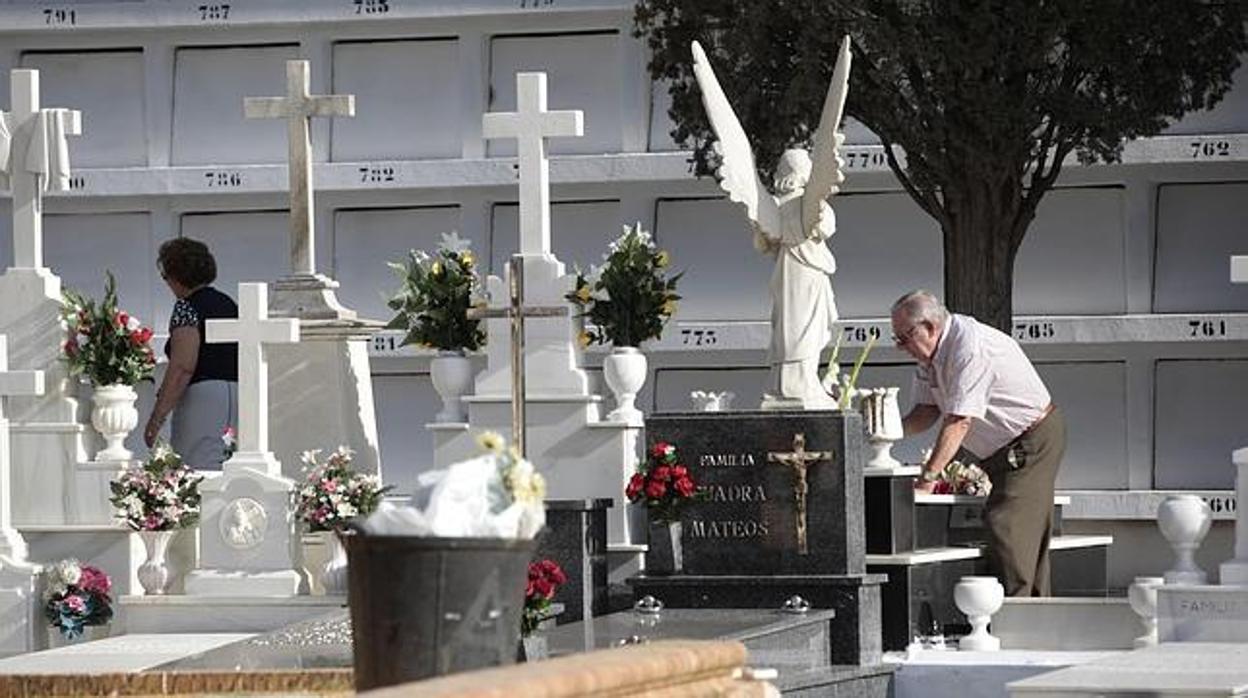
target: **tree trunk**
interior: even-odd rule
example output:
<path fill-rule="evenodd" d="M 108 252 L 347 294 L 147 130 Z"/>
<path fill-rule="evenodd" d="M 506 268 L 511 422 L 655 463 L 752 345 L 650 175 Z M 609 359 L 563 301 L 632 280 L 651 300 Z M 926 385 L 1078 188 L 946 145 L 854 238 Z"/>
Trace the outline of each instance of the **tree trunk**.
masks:
<path fill-rule="evenodd" d="M 1013 269 L 1017 248 L 1012 242 L 1012 231 L 1018 199 L 1001 190 L 986 189 L 958 192 L 946 191 L 948 221 L 942 228 L 943 238 L 945 303 L 951 311 L 972 316 L 1009 334 L 1012 329 L 1012 301 Z"/>

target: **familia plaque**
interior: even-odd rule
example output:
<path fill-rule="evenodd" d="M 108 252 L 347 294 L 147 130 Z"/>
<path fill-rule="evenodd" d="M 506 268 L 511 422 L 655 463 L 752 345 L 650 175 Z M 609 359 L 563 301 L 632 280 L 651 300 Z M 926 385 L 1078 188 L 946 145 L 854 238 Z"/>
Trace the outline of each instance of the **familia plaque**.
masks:
<path fill-rule="evenodd" d="M 682 509 L 683 573 L 693 575 L 725 575 L 852 574 L 864 572 L 864 542 L 861 416 L 831 411 L 744 411 L 734 412 L 658 413 L 646 419 L 646 444 L 673 443 L 698 487 L 699 496 Z"/>

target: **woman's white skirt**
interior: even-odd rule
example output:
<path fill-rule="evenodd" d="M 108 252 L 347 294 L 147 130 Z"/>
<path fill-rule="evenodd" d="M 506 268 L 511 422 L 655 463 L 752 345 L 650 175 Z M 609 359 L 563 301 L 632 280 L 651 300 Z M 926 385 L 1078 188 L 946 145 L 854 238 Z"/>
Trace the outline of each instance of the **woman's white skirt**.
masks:
<path fill-rule="evenodd" d="M 173 412 L 171 423 L 171 446 L 182 458 L 184 463 L 196 470 L 221 470 L 225 455 L 225 442 L 222 437 L 228 427 L 237 428 L 237 383 L 229 381 L 208 380 L 189 384 Z"/>

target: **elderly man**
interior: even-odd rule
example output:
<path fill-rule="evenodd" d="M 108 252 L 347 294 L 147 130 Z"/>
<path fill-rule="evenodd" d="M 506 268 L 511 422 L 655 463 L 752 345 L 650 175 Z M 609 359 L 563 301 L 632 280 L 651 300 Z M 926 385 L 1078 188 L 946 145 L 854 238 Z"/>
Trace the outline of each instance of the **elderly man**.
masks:
<path fill-rule="evenodd" d="M 940 422 L 936 443 L 915 486 L 917 491 L 930 492 L 937 476 L 962 448 L 976 456 L 994 484 L 985 508 L 990 558 L 1009 596 L 1043 596 L 1049 594 L 1049 547 L 1055 478 L 1066 447 L 1065 422 L 1033 366 L 1013 338 L 968 316 L 949 313 L 933 294 L 920 290 L 903 295 L 893 306 L 891 316 L 894 343 L 919 362 L 913 386 L 914 407 L 902 421 L 906 435 L 921 432 Z"/>

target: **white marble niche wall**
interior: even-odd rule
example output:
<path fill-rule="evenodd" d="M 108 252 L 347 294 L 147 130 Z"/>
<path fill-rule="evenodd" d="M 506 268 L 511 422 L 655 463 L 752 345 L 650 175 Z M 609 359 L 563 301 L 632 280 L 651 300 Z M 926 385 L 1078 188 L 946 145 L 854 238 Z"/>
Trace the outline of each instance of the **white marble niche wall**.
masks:
<path fill-rule="evenodd" d="M 344 42 L 335 44 L 333 50 L 333 93 L 355 95 L 356 117 L 331 120 L 331 159 L 335 161 L 458 158 L 462 152 L 461 118 L 459 92 L 459 48 L 457 39 L 445 39 Z M 360 309 L 347 302 L 347 307 Z"/>
<path fill-rule="evenodd" d="M 1248 394 L 1243 390 L 1248 383 L 1248 360 L 1193 359 L 1189 360 L 1161 360 L 1156 363 L 1155 405 L 1154 484 L 1155 489 L 1231 489 L 1235 483 L 1235 469 L 1231 462 L 1231 452 L 1244 446 L 1245 434 L 1243 414 L 1248 413 Z"/>
<path fill-rule="evenodd" d="M 609 243 L 620 235 L 625 222 L 620 220 L 619 201 L 558 202 L 551 205 L 551 251 L 565 265 L 567 273 L 572 273 L 577 265 L 587 270 L 590 264 L 602 264 Z M 518 225 L 518 205 L 513 203 L 497 203 L 492 207 L 491 222 L 490 256 L 488 264 L 489 274 L 503 277 L 508 260 L 518 251 L 519 230 Z"/>
<path fill-rule="evenodd" d="M 82 111 L 83 135 L 68 138 L 71 168 L 131 167 L 147 165 L 144 78 L 144 56 L 140 49 L 60 52 L 28 52 L 21 54 L 20 67 L 40 70 L 41 103 L 48 107 L 65 107 Z"/>
<path fill-rule="evenodd" d="M 269 282 L 289 267 L 287 216 L 286 211 L 240 211 L 236 212 L 203 212 L 182 214 L 180 222 L 181 236 L 195 239 L 206 243 L 216 260 L 218 275 L 213 286 L 236 300 L 239 282 Z M 172 302 L 164 310 L 166 323 L 172 307 Z"/>
<path fill-rule="evenodd" d="M 1158 187 L 1153 309 L 1160 313 L 1195 312 L 1248 312 L 1248 285 L 1229 283 L 1229 256 L 1248 253 L 1248 182 L 1228 183 L 1164 184 Z"/>
<path fill-rule="evenodd" d="M 175 52 L 171 164 L 179 165 L 286 163 L 288 152 L 285 121 L 273 119 L 244 119 L 243 98 L 286 95 L 286 61 L 300 57 L 297 45 L 226 47 L 182 47 Z M 289 268 L 287 263 L 260 278 L 268 280 Z M 316 85 L 319 77 L 313 69 L 313 92 L 320 92 Z"/>
<path fill-rule="evenodd" d="M 553 138 L 548 140 L 548 152 L 555 155 L 612 153 L 621 151 L 622 131 L 620 116 L 626 95 L 620 87 L 622 79 L 618 43 L 622 39 L 614 31 L 560 35 L 494 36 L 490 42 L 488 111 L 513 111 L 516 107 L 516 72 L 547 72 L 548 110 L 578 109 L 584 113 L 584 136 L 579 138 Z M 515 140 L 494 138 L 487 143 L 487 155 L 493 157 L 514 157 L 516 152 Z"/>
<path fill-rule="evenodd" d="M 436 250 L 442 234 L 457 230 L 459 221 L 459 209 L 456 205 L 418 208 L 339 209 L 334 214 L 333 239 L 333 274 L 340 284 L 337 297 L 348 307 L 356 310 L 360 316 L 388 322 L 393 316 L 385 301 L 398 289 L 400 277 L 387 266 L 387 262 L 405 263 L 410 249 L 417 249 L 432 253 Z M 483 260 L 487 242 L 473 239 L 473 252 Z"/>

